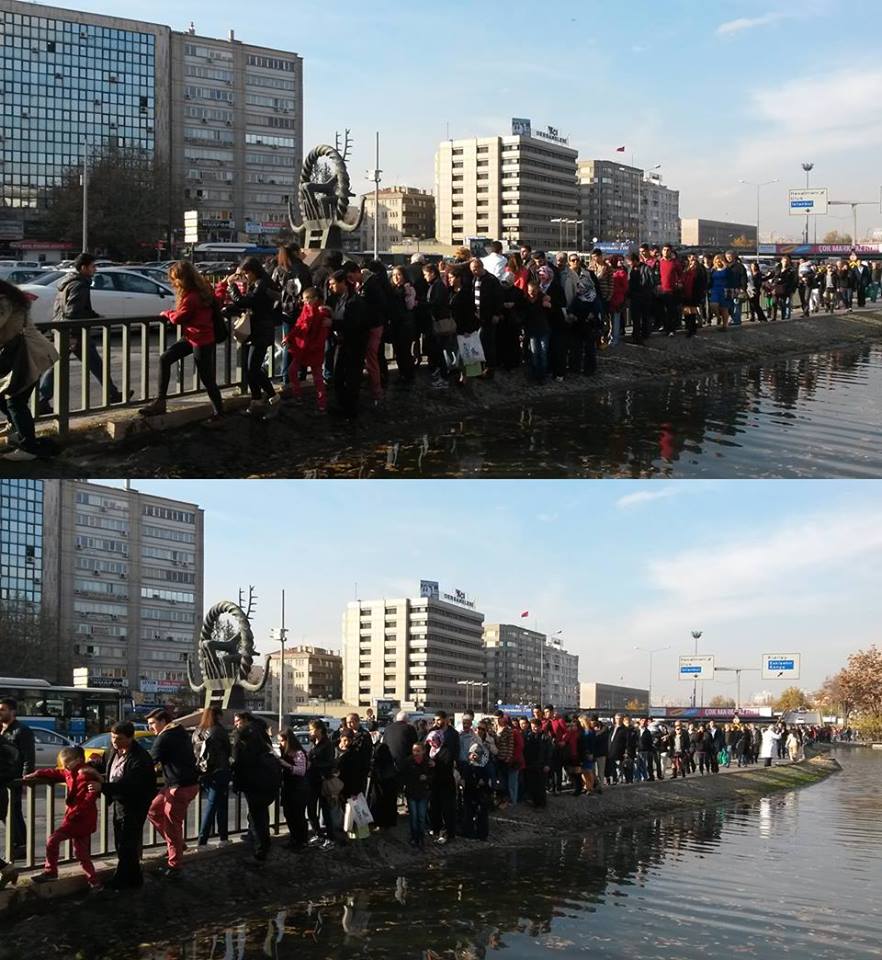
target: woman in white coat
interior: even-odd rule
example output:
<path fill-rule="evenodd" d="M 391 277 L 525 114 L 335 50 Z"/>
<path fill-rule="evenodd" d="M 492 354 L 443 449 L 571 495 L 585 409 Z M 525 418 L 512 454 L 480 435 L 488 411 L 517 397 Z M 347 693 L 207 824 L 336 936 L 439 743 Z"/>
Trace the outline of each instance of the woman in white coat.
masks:
<path fill-rule="evenodd" d="M 0 279 L 0 410 L 11 423 L 15 447 L 2 458 L 6 460 L 35 460 L 42 452 L 36 440 L 34 421 L 29 408 L 29 400 L 41 375 L 57 361 L 58 355 L 53 345 L 34 326 L 29 317 L 30 302 L 27 296 L 15 286 Z"/>
<path fill-rule="evenodd" d="M 779 731 L 769 725 L 762 731 L 761 746 L 759 756 L 764 762 L 764 766 L 769 767 L 772 765 L 772 759 L 777 751 L 777 743 L 781 736 Z"/>

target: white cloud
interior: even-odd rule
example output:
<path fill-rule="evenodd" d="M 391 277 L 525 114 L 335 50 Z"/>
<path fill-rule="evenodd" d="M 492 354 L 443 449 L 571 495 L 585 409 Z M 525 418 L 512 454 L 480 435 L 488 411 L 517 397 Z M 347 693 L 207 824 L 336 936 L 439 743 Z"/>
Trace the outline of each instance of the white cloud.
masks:
<path fill-rule="evenodd" d="M 721 24 L 717 27 L 716 34 L 723 36 L 730 36 L 753 28 L 770 24 L 789 16 L 788 14 L 781 12 L 771 12 L 762 16 L 753 18 L 738 18 Z"/>
<path fill-rule="evenodd" d="M 626 509 L 661 499 L 665 499 L 679 494 L 686 491 L 681 485 L 677 485 L 671 484 L 656 490 L 643 490 L 620 497 L 615 503 L 616 507 L 620 509 Z"/>

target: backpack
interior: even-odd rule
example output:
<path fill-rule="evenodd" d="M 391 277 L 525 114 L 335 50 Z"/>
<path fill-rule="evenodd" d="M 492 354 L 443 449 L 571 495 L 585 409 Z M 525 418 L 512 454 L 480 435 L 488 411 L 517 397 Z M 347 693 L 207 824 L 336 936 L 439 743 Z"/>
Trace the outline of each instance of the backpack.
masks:
<path fill-rule="evenodd" d="M 216 298 L 214 298 L 211 306 L 214 337 L 214 343 L 219 344 L 225 342 L 229 336 L 229 330 L 225 319 L 222 312 L 221 307 Z"/>
<path fill-rule="evenodd" d="M 302 287 L 300 279 L 288 273 L 281 281 L 281 294 L 279 305 L 282 313 L 287 318 L 295 319 L 299 311 L 301 301 Z"/>

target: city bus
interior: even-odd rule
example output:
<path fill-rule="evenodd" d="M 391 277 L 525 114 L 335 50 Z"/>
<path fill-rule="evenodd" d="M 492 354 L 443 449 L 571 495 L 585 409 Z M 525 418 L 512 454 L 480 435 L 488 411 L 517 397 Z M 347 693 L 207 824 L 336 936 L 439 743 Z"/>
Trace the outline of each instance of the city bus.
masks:
<path fill-rule="evenodd" d="M 278 247 L 247 243 L 223 242 L 206 242 L 195 245 L 192 255 L 192 261 L 196 264 L 209 262 L 228 263 L 238 263 L 243 259 L 250 256 L 255 256 L 259 258 L 276 255 Z"/>
<path fill-rule="evenodd" d="M 77 743 L 107 730 L 115 723 L 123 719 L 128 707 L 127 699 L 119 689 L 65 686 L 54 685 L 43 679 L 11 677 L 0 677 L 0 698 L 11 697 L 18 702 L 17 719 L 26 725 L 54 731 Z"/>

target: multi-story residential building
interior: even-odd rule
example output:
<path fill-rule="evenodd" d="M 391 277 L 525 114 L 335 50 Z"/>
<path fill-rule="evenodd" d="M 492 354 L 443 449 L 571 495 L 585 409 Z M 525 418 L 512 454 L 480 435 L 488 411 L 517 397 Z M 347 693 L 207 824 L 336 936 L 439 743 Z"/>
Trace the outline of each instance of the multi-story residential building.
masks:
<path fill-rule="evenodd" d="M 676 244 L 680 235 L 679 204 L 679 192 L 664 185 L 659 174 L 647 172 L 644 176 L 641 186 L 640 215 L 640 242 L 663 244 L 667 242 Z"/>
<path fill-rule="evenodd" d="M 649 705 L 649 690 L 641 688 L 636 688 L 591 682 L 581 682 L 579 686 L 579 705 L 582 710 L 590 710 L 601 711 L 608 715 L 617 711 L 640 710 L 646 711 Z"/>
<path fill-rule="evenodd" d="M 528 243 L 536 249 L 557 249 L 563 228 L 555 220 L 577 220 L 578 192 L 576 177 L 577 152 L 555 134 L 534 135 L 529 125 L 516 135 L 443 141 L 435 157 L 436 238 L 443 244 L 461 245 L 469 236 L 488 237 L 512 244 Z"/>
<path fill-rule="evenodd" d="M 559 640 L 548 638 L 543 651 L 543 701 L 565 709 L 577 707 L 579 699 L 578 655 L 571 654 L 564 650 Z"/>
<path fill-rule="evenodd" d="M 297 54 L 240 43 L 231 32 L 227 40 L 198 37 L 194 28 L 181 34 L 166 26 L 12 0 L 1 0 L 0 64 L 4 111 L 0 149 L 0 247 L 20 251 L 53 246 L 42 225 L 51 191 L 67 172 L 82 166 L 87 150 L 93 156 L 111 147 L 137 151 L 168 172 L 171 226 L 183 228 L 177 221 L 183 209 L 199 209 L 201 239 L 232 239 L 270 235 L 286 222 L 288 197 L 296 197 L 302 153 L 302 60 Z"/>
<path fill-rule="evenodd" d="M 580 217 L 583 221 L 584 236 L 590 239 L 596 237 L 601 241 L 612 242 L 638 239 L 640 219 L 640 188 L 643 177 L 643 169 L 608 160 L 579 160 L 578 167 Z"/>
<path fill-rule="evenodd" d="M 723 250 L 734 247 L 741 247 L 751 251 L 755 249 L 757 234 L 756 225 L 734 223 L 693 218 L 686 218 L 681 221 L 681 244 L 685 246 L 698 246 L 716 250 Z"/>
<path fill-rule="evenodd" d="M 304 645 L 285 649 L 283 687 L 283 706 L 285 710 L 292 710 L 298 706 L 315 700 L 326 701 L 339 701 L 342 696 L 342 681 L 343 671 L 341 654 L 322 648 Z M 269 677 L 264 694 L 264 701 L 268 709 L 276 711 L 279 705 L 279 672 L 281 661 L 281 650 L 271 651 L 272 657 L 269 669 Z"/>
<path fill-rule="evenodd" d="M 435 198 L 427 191 L 405 186 L 395 186 L 379 190 L 379 218 L 377 222 L 378 246 L 379 251 L 389 251 L 392 244 L 407 239 L 426 239 L 434 236 L 435 222 Z M 359 248 L 364 251 L 373 249 L 376 197 L 373 192 L 365 195 L 365 214 L 359 234 Z"/>
<path fill-rule="evenodd" d="M 372 706 L 376 699 L 389 699 L 428 709 L 462 710 L 484 691 L 484 653 L 482 641 L 483 615 L 458 594 L 447 600 L 443 596 L 357 601 L 348 603 L 342 620 L 343 648 L 343 694 L 346 702 L 363 707 Z"/>
<path fill-rule="evenodd" d="M 566 707 L 576 707 L 578 699 L 578 656 L 567 653 L 558 641 L 543 634 L 512 624 L 486 624 L 484 628 L 484 642 L 491 703 L 538 703 Z"/>

